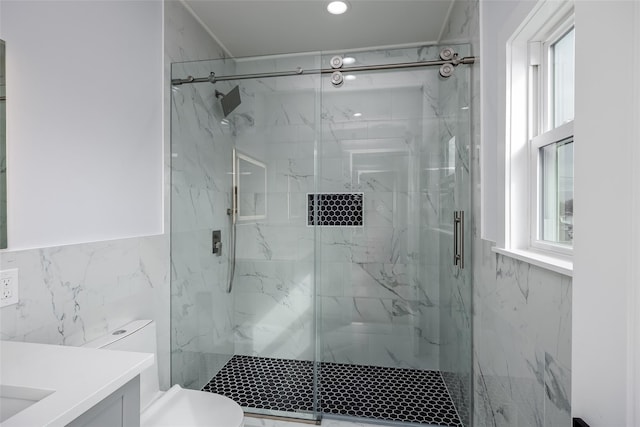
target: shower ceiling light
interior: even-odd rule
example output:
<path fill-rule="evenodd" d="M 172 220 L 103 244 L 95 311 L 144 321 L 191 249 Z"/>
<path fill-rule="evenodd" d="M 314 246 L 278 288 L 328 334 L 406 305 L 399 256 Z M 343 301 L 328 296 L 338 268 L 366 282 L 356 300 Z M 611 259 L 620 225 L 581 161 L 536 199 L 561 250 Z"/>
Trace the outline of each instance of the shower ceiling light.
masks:
<path fill-rule="evenodd" d="M 327 9 L 329 13 L 336 15 L 339 15 L 344 13 L 347 11 L 348 7 L 347 3 L 343 1 L 332 1 L 327 5 Z"/>

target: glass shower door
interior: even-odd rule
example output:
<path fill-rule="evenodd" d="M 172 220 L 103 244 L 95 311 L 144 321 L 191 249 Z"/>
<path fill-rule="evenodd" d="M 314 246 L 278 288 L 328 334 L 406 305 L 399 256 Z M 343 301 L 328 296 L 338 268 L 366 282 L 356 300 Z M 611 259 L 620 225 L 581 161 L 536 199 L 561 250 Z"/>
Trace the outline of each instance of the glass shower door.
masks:
<path fill-rule="evenodd" d="M 212 85 L 207 83 L 173 85 L 171 96 L 171 283 L 171 383 L 192 389 L 201 389 L 234 355 L 233 293 L 228 293 L 230 221 L 225 209 L 231 207 L 233 134 L 223 120 L 222 112 L 215 95 L 216 90 L 226 93 L 234 87 L 229 84 Z M 233 73 L 234 65 L 227 61 L 200 61 L 172 64 L 172 79 L 203 75 Z M 221 249 L 213 254 L 213 231 L 220 232 Z"/>
<path fill-rule="evenodd" d="M 242 103 L 232 121 L 235 146 L 238 161 L 236 174 L 238 209 L 236 256 L 236 268 L 233 291 L 235 296 L 234 311 L 235 358 L 240 369 L 250 370 L 256 377 L 245 385 L 244 396 L 254 396 L 243 405 L 248 412 L 268 415 L 312 419 L 317 417 L 315 389 L 315 329 L 316 325 L 315 294 L 315 250 L 314 227 L 307 225 L 307 194 L 314 192 L 316 184 L 315 161 L 318 115 L 317 103 L 319 79 L 317 75 L 295 76 L 248 79 L 234 82 L 241 87 Z M 252 74 L 276 71 L 315 68 L 319 59 L 317 55 L 249 60 L 238 61 L 236 74 Z"/>
<path fill-rule="evenodd" d="M 224 394 L 238 402 L 247 413 L 308 419 L 317 418 L 315 388 L 315 248 L 314 227 L 307 225 L 307 194 L 316 192 L 315 166 L 317 109 L 319 77 L 314 75 L 297 76 L 235 79 L 225 77 L 213 84 L 207 82 L 174 88 L 172 123 L 172 381 L 188 387 Z M 303 67 L 314 70 L 319 59 L 316 54 L 292 58 L 273 58 L 205 61 L 174 66 L 174 78 L 214 74 L 220 76 L 266 73 Z M 211 233 L 220 230 L 221 255 L 212 253 Z"/>
<path fill-rule="evenodd" d="M 437 59 L 441 49 L 430 47 L 345 53 L 341 84 L 326 73 L 260 77 L 261 73 L 330 68 L 331 55 L 307 55 L 203 61 L 173 65 L 172 78 L 216 75 L 220 80 L 174 86 L 172 96 L 171 293 L 172 383 L 223 394 L 239 402 L 247 413 L 314 419 L 320 414 L 386 422 L 443 425 L 469 425 L 468 403 L 471 396 L 470 250 L 469 69 L 461 65 L 448 80 L 439 76 L 438 67 L 349 72 L 348 66 L 390 64 Z M 467 54 L 468 46 L 454 46 L 461 57 Z"/>
<path fill-rule="evenodd" d="M 320 411 L 330 416 L 437 425 L 467 425 L 471 362 L 470 305 L 470 257 L 467 249 L 464 270 L 454 263 L 453 246 L 469 248 L 470 191 L 469 166 L 468 70 L 460 66 L 448 80 L 439 76 L 438 67 L 349 72 L 348 67 L 432 60 L 438 57 L 440 47 L 409 48 L 343 54 L 342 82 L 327 75 L 322 76 L 322 133 L 318 153 L 318 197 L 321 203 L 317 231 L 320 272 L 317 287 L 321 314 L 318 359 L 322 362 L 319 377 Z M 467 223 L 464 232 L 458 227 L 458 242 L 454 245 L 454 211 L 464 211 Z M 461 56 L 467 54 L 468 46 L 455 46 Z M 323 65 L 328 69 L 332 55 L 323 55 Z"/>

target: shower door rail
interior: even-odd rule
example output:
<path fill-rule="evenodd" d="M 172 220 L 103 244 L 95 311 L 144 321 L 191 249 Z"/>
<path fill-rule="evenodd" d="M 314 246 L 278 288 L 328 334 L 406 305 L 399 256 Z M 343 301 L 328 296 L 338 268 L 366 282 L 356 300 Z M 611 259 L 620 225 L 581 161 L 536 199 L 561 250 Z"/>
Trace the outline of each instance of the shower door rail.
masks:
<path fill-rule="evenodd" d="M 452 59 L 411 62 L 398 63 L 392 64 L 369 65 L 339 68 L 329 68 L 305 70 L 299 67 L 295 70 L 278 72 L 216 76 L 212 71 L 208 77 L 196 78 L 192 76 L 182 79 L 172 79 L 172 85 L 176 86 L 184 84 L 208 82 L 213 83 L 223 81 L 253 79 L 302 75 L 332 74 L 337 71 L 353 73 L 353 72 L 375 71 L 435 66 L 451 66 L 455 67 L 462 64 L 469 65 L 475 63 L 476 58 L 473 56 L 458 58 L 454 55 Z"/>

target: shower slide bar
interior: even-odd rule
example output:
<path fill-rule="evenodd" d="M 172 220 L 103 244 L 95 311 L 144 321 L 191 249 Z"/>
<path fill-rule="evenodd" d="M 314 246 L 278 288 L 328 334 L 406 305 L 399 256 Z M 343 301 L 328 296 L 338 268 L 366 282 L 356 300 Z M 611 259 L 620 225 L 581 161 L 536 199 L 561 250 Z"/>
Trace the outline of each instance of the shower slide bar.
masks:
<path fill-rule="evenodd" d="M 385 70 L 413 68 L 435 66 L 440 66 L 443 77 L 447 77 L 453 72 L 453 68 L 461 64 L 469 65 L 475 63 L 476 58 L 472 56 L 468 57 L 458 58 L 456 53 L 449 59 L 389 64 L 359 66 L 340 68 L 326 68 L 320 69 L 304 70 L 300 67 L 295 70 L 289 71 L 263 73 L 217 76 L 213 72 L 207 77 L 196 78 L 189 76 L 184 79 L 172 79 L 172 85 L 176 86 L 184 84 L 207 82 L 214 83 L 221 81 L 266 78 L 301 75 L 324 74 L 332 74 L 338 71 L 352 73 L 352 72 Z M 442 73 L 450 73 L 446 76 Z"/>

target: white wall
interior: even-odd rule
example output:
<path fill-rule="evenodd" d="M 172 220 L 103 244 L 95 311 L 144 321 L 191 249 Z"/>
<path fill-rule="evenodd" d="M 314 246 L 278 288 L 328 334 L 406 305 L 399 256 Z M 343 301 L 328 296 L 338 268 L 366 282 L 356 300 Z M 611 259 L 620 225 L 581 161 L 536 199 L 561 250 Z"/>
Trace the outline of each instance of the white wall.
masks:
<path fill-rule="evenodd" d="M 23 249 L 157 234 L 162 232 L 162 163 L 163 154 L 162 131 L 162 5 L 157 2 L 133 1 L 23 1 L 3 0 L 1 4 L 0 37 L 7 42 L 7 107 L 9 249 Z"/>
<path fill-rule="evenodd" d="M 535 5 L 536 1 L 516 1 L 490 0 L 481 2 L 481 50 L 479 63 L 482 75 L 481 94 L 481 112 L 482 120 L 481 135 L 482 140 L 481 157 L 482 164 L 481 173 L 481 218 L 481 235 L 483 239 L 499 242 L 504 240 L 504 229 L 505 214 L 504 210 L 505 196 L 501 190 L 502 178 L 505 174 L 504 155 L 506 121 L 506 57 L 507 53 L 506 44 L 508 40 Z"/>
<path fill-rule="evenodd" d="M 162 90 L 163 7 L 161 2 L 111 1 L 2 1 L 0 5 L 0 37 L 7 41 L 10 80 L 8 103 L 10 204 L 13 236 L 9 249 L 0 252 L 0 269 L 18 268 L 20 284 L 20 303 L 0 309 L 0 339 L 71 345 L 81 344 L 134 319 L 149 318 L 158 322 L 158 359 L 161 387 L 169 387 L 169 243 L 166 235 L 143 236 L 161 232 L 163 183 Z"/>
<path fill-rule="evenodd" d="M 593 426 L 637 426 L 640 420 L 633 415 L 639 408 L 634 370 L 638 364 L 634 335 L 637 331 L 637 300 L 634 296 L 638 283 L 638 201 L 640 197 L 637 170 L 638 160 L 638 90 L 640 45 L 637 40 L 640 23 L 640 3 L 633 1 L 578 1 L 576 5 L 576 86 L 575 153 L 575 236 L 573 308 L 573 396 L 572 403 L 573 415 L 581 417 Z M 605 63 L 610 59 L 619 63 L 611 73 Z"/>

